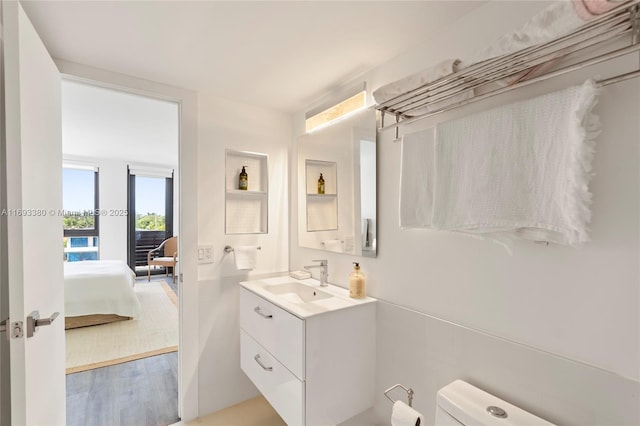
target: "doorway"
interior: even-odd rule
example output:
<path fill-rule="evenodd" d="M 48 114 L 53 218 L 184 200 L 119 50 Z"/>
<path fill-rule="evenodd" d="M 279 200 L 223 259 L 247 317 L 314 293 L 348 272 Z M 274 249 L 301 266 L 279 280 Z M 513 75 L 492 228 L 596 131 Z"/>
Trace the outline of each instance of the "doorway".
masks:
<path fill-rule="evenodd" d="M 124 270 L 117 280 L 109 281 L 109 297 L 113 297 L 114 311 L 95 313 L 118 317 L 105 322 L 82 324 L 79 328 L 69 327 L 65 330 L 67 351 L 67 424 L 146 424 L 173 423 L 179 419 L 178 402 L 179 298 L 177 288 L 163 276 L 155 276 L 148 283 L 146 277 L 147 253 L 179 229 L 176 212 L 179 139 L 179 107 L 177 103 L 72 80 L 63 80 L 62 88 L 63 118 L 63 155 L 66 163 L 95 168 L 97 181 L 95 206 L 94 233 L 99 234 L 99 247 L 92 260 L 74 257 L 65 264 L 65 298 L 72 298 L 79 293 L 68 286 L 74 274 L 66 274 L 78 266 L 85 284 L 94 265 L 111 276 L 114 267 Z M 135 236 L 152 233 L 159 240 L 146 247 Z M 72 318 L 93 317 L 94 312 L 84 312 Z M 125 297 L 127 313 L 117 311 Z M 95 282 L 99 280 L 106 282 L 106 275 L 98 275 Z M 165 383 L 160 393 L 154 383 Z M 107 294 L 100 291 L 101 300 Z"/>

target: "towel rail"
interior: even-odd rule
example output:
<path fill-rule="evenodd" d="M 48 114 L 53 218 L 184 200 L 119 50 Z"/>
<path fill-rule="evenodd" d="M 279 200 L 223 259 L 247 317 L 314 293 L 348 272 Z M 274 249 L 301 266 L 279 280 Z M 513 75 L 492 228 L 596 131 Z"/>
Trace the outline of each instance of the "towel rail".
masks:
<path fill-rule="evenodd" d="M 381 112 L 379 130 L 395 128 L 395 141 L 399 140 L 399 130 L 400 126 L 535 83 L 635 52 L 640 51 L 640 0 L 631 0 L 597 17 L 576 30 L 558 38 L 511 53 L 477 63 L 412 90 L 396 96 L 375 106 Z M 490 89 L 491 84 L 523 72 L 531 68 L 561 57 L 589 52 L 593 47 L 608 47 L 605 52 L 574 63 L 527 80 L 517 82 L 512 85 Z M 640 63 L 638 69 L 597 81 L 601 86 L 605 86 L 640 76 Z M 625 38 L 630 40 L 630 45 L 618 49 L 607 45 Z M 472 91 L 473 95 L 468 98 L 442 105 L 446 101 Z M 395 122 L 386 124 L 384 119 L 386 114 L 394 116 Z M 484 93 L 476 94 L 476 90 L 488 86 Z M 425 108 L 429 108 L 428 112 L 419 112 Z"/>
<path fill-rule="evenodd" d="M 230 253 L 234 251 L 234 249 L 233 247 L 229 245 L 225 245 L 224 250 L 225 253 Z M 261 250 L 261 246 L 259 246 L 258 245 L 257 250 Z"/>
<path fill-rule="evenodd" d="M 513 85 L 505 87 L 477 96 L 451 104 L 435 111 L 408 118 L 392 125 L 398 127 L 402 124 L 406 124 L 435 115 L 469 104 L 495 96 L 517 88 L 524 87 L 542 81 L 573 71 L 583 68 L 586 66 L 593 65 L 612 59 L 632 53 L 640 51 L 640 44 L 636 44 L 610 53 L 563 68 L 557 70 Z M 601 86 L 605 86 L 623 81 L 640 76 L 640 70 L 637 70 L 609 78 L 595 81 Z M 393 142 L 401 141 L 397 135 Z"/>
<path fill-rule="evenodd" d="M 396 102 L 390 100 L 383 104 L 391 110 L 401 108 L 408 112 L 423 102 L 435 103 L 457 95 L 462 91 L 493 83 L 502 79 L 557 58 L 561 54 L 573 54 L 600 43 L 618 38 L 631 32 L 629 15 L 611 16 L 608 20 L 595 20 L 590 26 L 582 27 L 562 37 L 543 44 L 537 45 L 496 58 L 480 62 L 477 69 L 473 70 L 474 65 L 464 69 L 455 74 L 443 78 L 430 83 L 421 90 L 417 89 L 410 98 Z M 450 96 L 432 99 L 444 92 L 453 92 Z M 589 37 L 584 39 L 585 33 L 594 33 Z M 601 39 L 604 35 L 605 41 Z"/>

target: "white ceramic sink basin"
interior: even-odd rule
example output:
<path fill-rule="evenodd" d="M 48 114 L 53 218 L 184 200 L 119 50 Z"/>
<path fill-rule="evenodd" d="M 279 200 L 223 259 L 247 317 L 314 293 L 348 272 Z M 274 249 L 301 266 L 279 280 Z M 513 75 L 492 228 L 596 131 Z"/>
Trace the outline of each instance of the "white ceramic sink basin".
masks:
<path fill-rule="evenodd" d="M 356 299 L 350 298 L 348 290 L 331 284 L 324 287 L 319 287 L 319 281 L 311 278 L 302 280 L 298 280 L 288 276 L 281 276 L 250 281 L 240 282 L 241 286 L 262 297 L 266 300 L 301 318 L 307 318 L 314 315 L 374 302 L 373 298 Z"/>
<path fill-rule="evenodd" d="M 333 295 L 301 283 L 297 282 L 287 282 L 285 283 L 268 285 L 263 288 L 268 292 L 282 298 L 292 303 L 307 303 L 334 297 Z"/>

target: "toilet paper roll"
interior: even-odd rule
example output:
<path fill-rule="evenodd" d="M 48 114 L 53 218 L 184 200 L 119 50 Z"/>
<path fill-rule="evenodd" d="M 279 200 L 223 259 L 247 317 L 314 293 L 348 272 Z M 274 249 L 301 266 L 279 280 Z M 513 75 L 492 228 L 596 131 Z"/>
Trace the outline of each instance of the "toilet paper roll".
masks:
<path fill-rule="evenodd" d="M 393 406 L 392 410 L 391 421 L 392 426 L 419 426 L 422 424 L 423 418 L 422 414 L 417 411 L 403 402 L 401 401 L 396 401 Z"/>

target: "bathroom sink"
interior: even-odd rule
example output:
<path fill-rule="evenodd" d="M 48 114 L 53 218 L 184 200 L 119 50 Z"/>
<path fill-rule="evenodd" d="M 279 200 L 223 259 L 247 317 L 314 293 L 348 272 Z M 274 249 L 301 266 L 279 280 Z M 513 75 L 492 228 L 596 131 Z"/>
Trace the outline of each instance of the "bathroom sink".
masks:
<path fill-rule="evenodd" d="M 277 306 L 300 318 L 307 318 L 315 315 L 324 314 L 335 310 L 353 307 L 375 302 L 375 299 L 368 297 L 361 299 L 350 298 L 348 290 L 332 284 L 321 287 L 318 280 L 311 278 L 300 280 L 287 276 L 279 276 L 250 281 L 240 282 L 240 285 Z"/>
<path fill-rule="evenodd" d="M 263 288 L 270 293 L 293 303 L 307 303 L 334 297 L 333 295 L 313 287 L 297 282 L 284 282 L 286 283 L 268 285 Z"/>

